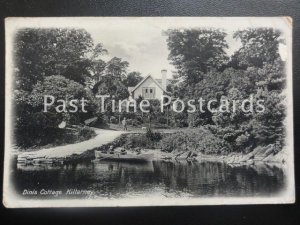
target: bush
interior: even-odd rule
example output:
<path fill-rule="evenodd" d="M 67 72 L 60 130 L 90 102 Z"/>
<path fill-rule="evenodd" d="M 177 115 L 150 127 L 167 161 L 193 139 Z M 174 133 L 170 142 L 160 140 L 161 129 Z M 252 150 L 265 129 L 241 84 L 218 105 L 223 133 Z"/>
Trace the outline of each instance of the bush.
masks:
<path fill-rule="evenodd" d="M 163 151 L 171 152 L 175 150 L 176 151 L 182 151 L 186 150 L 186 135 L 182 132 L 178 132 L 176 133 L 167 135 L 161 140 L 160 145 Z"/>
<path fill-rule="evenodd" d="M 80 142 L 92 138 L 96 135 L 94 130 L 86 127 L 79 128 L 75 130 L 67 129 L 52 128 L 30 127 L 30 129 L 27 129 L 26 132 L 18 133 L 17 131 L 15 134 L 15 139 L 20 147 L 27 149 L 29 148 L 36 147 L 40 148 L 45 146 L 49 147 Z"/>
<path fill-rule="evenodd" d="M 163 116 L 160 116 L 157 118 L 157 122 L 163 124 L 167 124 L 167 118 Z"/>
<path fill-rule="evenodd" d="M 136 116 L 136 118 L 135 118 L 137 122 L 137 123 L 142 124 L 143 122 L 143 118 L 140 116 Z"/>
<path fill-rule="evenodd" d="M 216 125 L 213 125 L 209 124 L 204 126 L 203 127 L 207 129 L 214 134 L 218 133 L 218 132 L 220 128 Z"/>
<path fill-rule="evenodd" d="M 119 142 L 119 146 L 123 146 L 126 148 L 134 148 L 138 147 L 143 148 L 153 148 L 157 147 L 159 142 L 162 138 L 162 136 L 161 134 L 157 132 L 152 132 L 149 128 L 146 133 L 142 134 L 125 134 L 122 136 L 122 140 L 123 141 Z"/>
<path fill-rule="evenodd" d="M 139 135 L 131 135 L 127 136 L 124 146 L 126 147 L 124 148 L 134 148 L 138 147 L 147 148 L 152 148 L 154 147 L 154 143 L 148 139 L 145 135 L 141 134 Z"/>
<path fill-rule="evenodd" d="M 141 125 L 141 122 L 137 119 L 132 119 L 131 124 L 133 126 L 137 126 Z"/>
<path fill-rule="evenodd" d="M 118 119 L 116 117 L 112 116 L 110 118 L 110 123 L 117 124 L 118 124 Z"/>
<path fill-rule="evenodd" d="M 249 152 L 249 148 L 252 147 L 253 141 L 250 136 L 248 133 L 248 135 L 246 134 L 242 134 L 236 138 L 235 143 L 235 147 L 237 151 L 244 152 Z"/>
<path fill-rule="evenodd" d="M 81 141 L 87 140 L 92 138 L 96 136 L 96 134 L 94 130 L 88 127 L 84 127 L 79 129 L 77 137 L 78 137 L 78 138 L 76 142 Z"/>
<path fill-rule="evenodd" d="M 208 130 L 203 128 L 197 128 L 199 129 L 186 130 L 183 132 L 177 132 L 164 137 L 161 141 L 161 145 L 162 149 L 169 152 L 174 151 L 195 151 L 204 153 L 209 154 L 214 153 L 227 152 L 230 150 L 230 146 L 223 140 L 217 137 Z"/>
<path fill-rule="evenodd" d="M 158 132 L 154 132 L 149 128 L 148 128 L 146 133 L 146 137 L 150 140 L 156 142 L 161 140 L 162 139 L 162 135 Z"/>
<path fill-rule="evenodd" d="M 226 133 L 223 137 L 224 140 L 230 142 L 230 143 L 234 142 L 234 141 L 236 138 L 237 134 L 235 133 Z"/>
<path fill-rule="evenodd" d="M 174 117 L 174 125 L 177 127 L 183 128 L 184 127 L 188 127 L 188 122 L 186 117 L 185 114 L 181 113 L 176 113 Z"/>
<path fill-rule="evenodd" d="M 248 141 L 248 137 L 243 134 L 239 136 L 236 138 L 236 145 L 238 146 L 242 146 Z"/>

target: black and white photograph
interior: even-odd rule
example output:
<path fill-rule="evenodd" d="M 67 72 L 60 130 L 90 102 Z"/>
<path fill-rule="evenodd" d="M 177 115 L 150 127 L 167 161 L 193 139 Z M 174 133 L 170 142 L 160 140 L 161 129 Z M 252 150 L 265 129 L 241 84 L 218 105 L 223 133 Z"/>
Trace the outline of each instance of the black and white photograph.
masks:
<path fill-rule="evenodd" d="M 33 18 L 11 17 L 5 19 L 5 147 L 3 203 L 7 208 L 61 207 L 151 206 L 260 204 L 295 203 L 292 74 L 292 17 L 53 17 Z"/>

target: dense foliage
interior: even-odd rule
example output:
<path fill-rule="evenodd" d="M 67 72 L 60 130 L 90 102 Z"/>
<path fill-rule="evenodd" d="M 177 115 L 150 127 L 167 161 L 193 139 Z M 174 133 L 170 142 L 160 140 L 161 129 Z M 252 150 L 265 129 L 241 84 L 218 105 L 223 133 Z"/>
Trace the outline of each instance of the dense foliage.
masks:
<path fill-rule="evenodd" d="M 174 133 L 173 134 L 165 135 L 160 144 L 161 149 L 168 152 L 174 152 L 172 151 L 179 152 L 192 151 L 199 152 L 207 154 L 218 153 L 218 154 L 223 153 L 228 153 L 230 149 L 229 148 L 229 144 L 225 141 L 215 135 L 209 130 L 202 127 L 202 128 L 193 129 L 189 129 Z"/>
<path fill-rule="evenodd" d="M 225 64 L 228 59 L 228 57 L 225 52 L 225 50 L 228 46 L 225 39 L 226 33 L 220 30 L 214 29 L 188 29 L 178 30 L 169 30 L 166 32 L 168 36 L 167 40 L 168 46 L 170 51 L 169 58 L 174 65 L 178 71 L 179 76 L 183 77 L 189 84 L 199 81 L 205 73 L 209 71 L 212 68 L 221 68 Z"/>
<path fill-rule="evenodd" d="M 240 30 L 234 33 L 233 37 L 241 42 L 241 46 L 231 57 L 226 63 L 226 51 L 227 45 L 224 38 L 226 34 L 218 30 L 200 30 L 196 29 L 186 30 L 173 30 L 168 32 L 169 35 L 167 40 L 170 53 L 169 57 L 179 71 L 179 75 L 183 77 L 183 81 L 170 88 L 174 96 L 185 100 L 194 99 L 201 97 L 206 100 L 216 99 L 219 100 L 225 99 L 238 101 L 249 98 L 252 95 L 254 102 L 264 100 L 265 111 L 261 112 L 249 113 L 242 112 L 239 107 L 235 112 L 229 111 L 212 113 L 208 112 L 189 115 L 181 114 L 181 120 L 187 124 L 197 127 L 200 126 L 205 126 L 211 133 L 227 143 L 230 150 L 246 152 L 250 151 L 257 146 L 264 146 L 270 144 L 275 144 L 280 149 L 284 143 L 285 135 L 284 125 L 286 116 L 286 107 L 284 90 L 285 86 L 285 66 L 279 55 L 280 32 L 269 28 L 261 28 L 257 29 L 250 29 Z M 207 69 L 209 64 L 211 69 Z"/>

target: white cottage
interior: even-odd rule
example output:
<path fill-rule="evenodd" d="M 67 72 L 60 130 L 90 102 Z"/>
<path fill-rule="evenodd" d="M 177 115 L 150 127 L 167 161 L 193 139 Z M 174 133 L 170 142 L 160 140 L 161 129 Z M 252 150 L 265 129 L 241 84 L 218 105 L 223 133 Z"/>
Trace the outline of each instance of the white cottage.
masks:
<path fill-rule="evenodd" d="M 140 82 L 134 87 L 128 87 L 128 90 L 130 94 L 130 98 L 135 99 L 136 99 L 140 96 L 141 96 L 145 99 L 161 99 L 162 95 L 167 93 L 166 89 L 167 81 L 166 77 L 167 73 L 167 70 L 163 69 L 165 70 L 161 70 L 162 79 L 155 79 L 150 75 L 147 76 Z"/>

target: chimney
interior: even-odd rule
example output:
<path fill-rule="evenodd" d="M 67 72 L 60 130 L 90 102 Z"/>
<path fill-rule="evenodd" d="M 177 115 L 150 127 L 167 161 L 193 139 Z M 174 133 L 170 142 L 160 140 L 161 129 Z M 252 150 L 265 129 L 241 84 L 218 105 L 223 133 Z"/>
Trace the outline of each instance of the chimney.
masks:
<path fill-rule="evenodd" d="M 166 91 L 166 88 L 167 84 L 166 83 L 167 71 L 168 70 L 165 69 L 161 70 L 162 79 L 162 83 L 161 84 L 164 91 Z"/>

